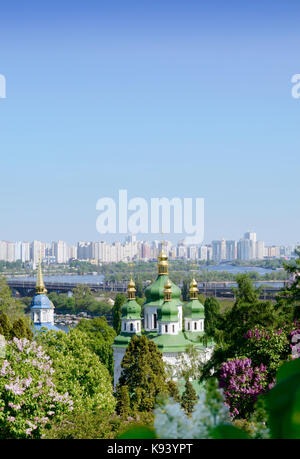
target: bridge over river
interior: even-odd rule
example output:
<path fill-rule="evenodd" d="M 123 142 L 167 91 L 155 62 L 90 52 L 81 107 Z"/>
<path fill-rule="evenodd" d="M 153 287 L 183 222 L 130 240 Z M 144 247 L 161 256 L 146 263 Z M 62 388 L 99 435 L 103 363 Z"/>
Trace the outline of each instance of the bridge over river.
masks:
<path fill-rule="evenodd" d="M 52 281 L 44 281 L 48 292 L 65 293 L 69 293 L 79 284 L 86 285 L 94 292 L 117 292 L 126 293 L 127 290 L 128 282 L 94 282 L 90 281 L 85 283 L 83 275 L 81 282 L 70 279 L 61 281 L 54 280 Z M 231 281 L 231 282 L 198 282 L 199 293 L 205 296 L 213 296 L 223 298 L 235 298 L 231 287 L 236 287 L 236 283 Z M 33 279 L 27 279 L 15 277 L 7 280 L 8 285 L 12 290 L 13 296 L 34 296 L 36 281 Z M 254 284 L 262 287 L 261 294 L 261 299 L 274 299 L 276 295 L 287 283 L 286 281 L 255 281 Z M 150 284 L 145 283 L 145 287 Z"/>

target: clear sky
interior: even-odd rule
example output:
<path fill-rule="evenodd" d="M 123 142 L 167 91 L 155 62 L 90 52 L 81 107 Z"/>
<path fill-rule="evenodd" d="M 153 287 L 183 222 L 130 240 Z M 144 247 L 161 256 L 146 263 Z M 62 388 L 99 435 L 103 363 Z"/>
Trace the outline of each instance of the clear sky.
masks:
<path fill-rule="evenodd" d="M 7 99 L 0 99 L 0 153 L 1 157 L 0 200 L 0 240 L 103 240 L 96 230 L 96 201 L 102 197 L 117 197 L 119 189 L 127 189 L 129 197 L 205 197 L 205 240 L 224 238 L 239 239 L 246 230 L 255 230 L 259 239 L 271 243 L 293 244 L 300 241 L 299 182 L 300 158 L 300 99 L 293 99 L 291 77 L 300 71 L 300 53 L 299 0 L 282 1 L 256 0 L 251 2 L 215 0 L 164 0 L 52 1 L 11 1 L 0 4 L 0 72 L 7 80 Z"/>

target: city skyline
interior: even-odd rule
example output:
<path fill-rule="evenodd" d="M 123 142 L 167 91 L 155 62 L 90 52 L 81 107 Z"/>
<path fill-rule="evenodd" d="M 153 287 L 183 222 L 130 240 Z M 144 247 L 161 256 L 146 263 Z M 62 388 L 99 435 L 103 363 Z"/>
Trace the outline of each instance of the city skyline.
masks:
<path fill-rule="evenodd" d="M 6 99 L 0 99 L 1 207 L 1 239 L 94 240 L 99 237 L 96 229 L 97 199 L 107 196 L 115 196 L 120 188 L 127 189 L 130 196 L 139 196 L 148 200 L 154 197 L 203 197 L 205 201 L 205 241 L 223 237 L 237 239 L 245 228 L 256 228 L 262 239 L 274 244 L 292 245 L 299 241 L 300 217 L 298 211 L 298 194 L 300 101 L 292 97 L 292 76 L 300 72 L 300 66 L 296 51 L 299 40 L 299 2 L 292 0 L 286 2 L 254 1 L 246 5 L 235 0 L 225 7 L 222 1 L 208 2 L 168 0 L 143 4 L 135 0 L 106 2 L 53 2 L 46 4 L 31 0 L 25 5 L 18 0 L 1 6 L 0 44 L 0 73 L 6 79 Z"/>
<path fill-rule="evenodd" d="M 237 260 L 246 261 L 276 258 L 283 258 L 288 259 L 294 256 L 296 246 L 270 245 L 258 239 L 256 232 L 248 231 L 238 240 L 228 239 L 214 240 L 206 244 L 187 244 L 183 239 L 175 244 L 166 239 L 150 241 L 137 239 L 135 235 L 130 235 L 121 241 L 110 244 L 105 241 L 79 241 L 73 246 L 62 240 L 54 241 L 45 241 L 35 240 L 31 242 L 27 241 L 6 241 L 0 240 L 0 261 L 31 263 L 35 266 L 42 260 L 48 263 L 66 264 L 73 260 L 83 260 L 95 263 L 141 260 L 147 261 L 157 258 L 162 247 L 171 259 L 180 259 L 210 261 L 219 263 Z"/>

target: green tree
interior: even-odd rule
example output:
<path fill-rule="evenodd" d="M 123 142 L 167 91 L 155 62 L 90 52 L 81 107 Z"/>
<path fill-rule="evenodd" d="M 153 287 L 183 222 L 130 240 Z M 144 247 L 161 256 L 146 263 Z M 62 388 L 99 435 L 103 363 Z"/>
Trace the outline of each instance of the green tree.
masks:
<path fill-rule="evenodd" d="M 140 411 L 142 412 L 152 410 L 155 404 L 157 395 L 168 393 L 167 383 L 166 381 L 167 377 L 164 364 L 162 357 L 162 353 L 158 350 L 156 344 L 149 340 L 144 335 L 139 337 L 134 335 L 129 343 L 121 364 L 122 371 L 117 388 L 117 397 L 122 386 L 127 385 L 130 396 L 130 407 L 133 412 Z"/>
<path fill-rule="evenodd" d="M 185 302 L 189 300 L 189 283 L 188 279 L 184 279 L 183 282 L 181 291 L 182 295 L 182 300 Z"/>
<path fill-rule="evenodd" d="M 12 297 L 10 288 L 9 287 L 4 276 L 0 276 L 0 313 L 6 313 L 10 320 L 14 320 L 24 315 L 24 305 L 18 300 Z"/>
<path fill-rule="evenodd" d="M 281 310 L 289 317 L 300 319 L 300 245 L 295 251 L 297 258 L 293 262 L 289 263 L 284 263 L 284 268 L 290 279 L 290 284 L 286 286 L 278 296 L 277 306 Z"/>
<path fill-rule="evenodd" d="M 121 332 L 121 309 L 122 305 L 126 302 L 126 297 L 123 293 L 118 293 L 115 299 L 115 300 L 113 308 L 113 327 L 116 332 L 118 336 Z"/>
<path fill-rule="evenodd" d="M 143 283 L 141 279 L 141 277 L 140 275 L 134 278 L 135 282 L 136 293 L 136 297 L 141 298 L 143 298 L 144 294 L 144 288 Z"/>
<path fill-rule="evenodd" d="M 181 399 L 181 405 L 184 410 L 187 414 L 191 414 L 193 411 L 194 407 L 198 400 L 198 398 L 196 393 L 191 383 L 187 378 L 185 384 L 185 389 Z"/>
<path fill-rule="evenodd" d="M 11 338 L 11 332 L 12 326 L 6 313 L 2 313 L 0 316 L 0 334 L 1 334 L 8 340 L 12 339 Z"/>
<path fill-rule="evenodd" d="M 91 351 L 87 345 L 87 334 L 77 329 L 71 329 L 68 333 L 51 331 L 41 332 L 36 336 L 38 340 L 52 360 L 55 372 L 54 379 L 58 387 L 64 392 L 68 392 L 72 397 L 74 401 L 74 410 L 79 413 L 86 411 L 93 412 L 100 410 L 107 412 L 107 414 L 112 414 L 115 407 L 115 402 L 112 391 L 113 391 L 110 374 L 95 353 Z"/>
<path fill-rule="evenodd" d="M 177 386 L 176 382 L 172 380 L 169 380 L 167 383 L 169 396 L 172 397 L 175 402 L 179 403 L 181 400 L 180 394 Z"/>
<path fill-rule="evenodd" d="M 73 294 L 75 302 L 76 311 L 87 311 L 94 305 L 95 301 L 94 297 L 89 287 L 87 286 L 82 284 L 78 284 L 73 290 Z"/>
<path fill-rule="evenodd" d="M 275 328 L 282 323 L 282 319 L 275 309 L 274 304 L 270 301 L 259 301 L 260 289 L 256 289 L 247 274 L 242 274 L 237 277 L 238 288 L 233 290 L 236 296 L 235 303 L 225 316 L 223 324 L 224 337 L 225 343 L 229 344 L 234 343 L 239 344 L 239 341 L 249 329 L 251 329 L 258 325 L 269 328 Z"/>
<path fill-rule="evenodd" d="M 11 330 L 10 335 L 11 333 L 11 338 L 15 337 L 20 339 L 21 338 L 27 338 L 28 340 L 32 340 L 33 338 L 33 333 L 27 324 L 24 318 L 21 318 L 14 320 Z"/>
<path fill-rule="evenodd" d="M 26 338 L 32 341 L 33 335 L 31 328 L 29 320 L 27 320 L 27 317 L 24 317 L 14 320 L 13 325 L 11 322 L 7 314 L 3 312 L 0 316 L 0 334 L 4 335 L 4 336 L 8 341 L 15 337 L 18 338 Z"/>
<path fill-rule="evenodd" d="M 108 325 L 106 320 L 103 316 L 99 318 L 95 318 L 91 320 L 81 319 L 75 328 L 76 330 L 80 330 L 86 334 L 86 346 L 99 357 L 100 361 L 104 364 L 109 371 L 112 377 L 113 375 L 113 353 L 112 344 L 116 336 L 116 333 L 113 328 Z"/>
<path fill-rule="evenodd" d="M 204 304 L 205 314 L 204 327 L 206 335 L 210 337 L 214 337 L 215 335 L 215 331 L 219 328 L 220 324 L 221 317 L 220 316 L 220 305 L 216 298 L 212 297 L 208 297 L 207 299 L 206 297 Z"/>
<path fill-rule="evenodd" d="M 259 296 L 260 290 L 253 287 L 251 279 L 245 274 L 237 276 L 237 282 L 238 286 L 234 291 L 236 299 L 232 309 L 226 312 L 218 323 L 218 327 L 214 332 L 214 339 L 217 344 L 211 358 L 203 367 L 203 371 L 200 380 L 208 379 L 213 371 L 218 374 L 221 364 L 229 359 L 241 356 L 241 349 L 245 342 L 245 336 L 247 332 L 257 326 L 261 326 L 269 330 L 276 329 L 283 323 L 284 319 L 280 312 L 271 301 L 260 301 Z"/>
<path fill-rule="evenodd" d="M 129 394 L 128 387 L 127 385 L 122 385 L 119 389 L 117 393 L 117 397 L 116 412 L 123 418 L 128 418 L 129 415 L 131 410 L 130 409 L 130 398 Z"/>

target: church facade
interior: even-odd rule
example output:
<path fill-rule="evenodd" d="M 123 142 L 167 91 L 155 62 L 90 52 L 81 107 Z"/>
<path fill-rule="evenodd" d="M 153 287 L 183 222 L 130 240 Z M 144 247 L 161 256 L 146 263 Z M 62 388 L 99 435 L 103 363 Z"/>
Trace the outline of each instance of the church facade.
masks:
<path fill-rule="evenodd" d="M 115 338 L 113 345 L 114 353 L 114 384 L 116 388 L 121 372 L 121 363 L 133 334 L 139 335 L 144 334 L 156 344 L 163 355 L 163 360 L 172 368 L 173 380 L 177 379 L 178 356 L 188 359 L 186 352 L 188 346 L 192 345 L 197 352 L 201 361 L 206 362 L 211 356 L 213 349 L 213 342 L 205 346 L 200 342 L 204 332 L 204 307 L 198 299 L 198 292 L 197 283 L 194 278 L 190 285 L 190 300 L 184 307 L 181 301 L 181 290 L 170 280 L 168 272 L 168 257 L 162 249 L 158 258 L 158 275 L 156 279 L 145 291 L 146 299 L 144 305 L 143 332 L 142 327 L 141 307 L 135 300 L 135 284 L 131 278 L 128 287 L 128 300 L 121 308 L 121 334 Z"/>

